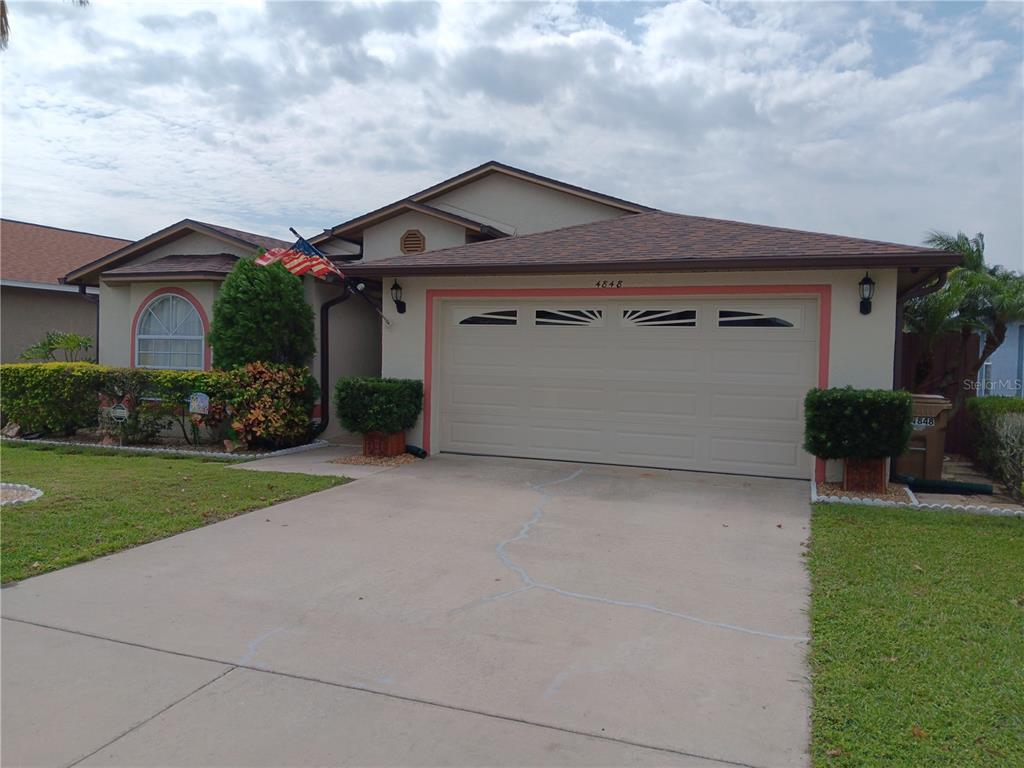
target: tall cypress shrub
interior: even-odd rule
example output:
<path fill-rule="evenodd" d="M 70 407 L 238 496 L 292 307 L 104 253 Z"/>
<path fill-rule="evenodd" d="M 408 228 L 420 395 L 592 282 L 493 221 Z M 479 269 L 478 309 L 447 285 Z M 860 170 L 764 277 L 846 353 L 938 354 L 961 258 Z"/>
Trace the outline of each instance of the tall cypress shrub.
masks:
<path fill-rule="evenodd" d="M 239 260 L 222 285 L 214 305 L 212 326 L 209 340 L 213 350 L 213 362 L 220 369 L 231 369 L 255 362 L 273 363 L 300 366 L 307 365 L 315 350 L 313 309 L 304 299 L 302 279 L 291 274 L 279 263 L 259 267 L 250 257 Z"/>

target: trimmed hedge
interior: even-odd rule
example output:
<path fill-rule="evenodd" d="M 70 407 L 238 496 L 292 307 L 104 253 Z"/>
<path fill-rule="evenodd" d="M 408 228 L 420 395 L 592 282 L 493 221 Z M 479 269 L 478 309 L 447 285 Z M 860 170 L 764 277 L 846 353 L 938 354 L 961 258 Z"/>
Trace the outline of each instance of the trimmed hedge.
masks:
<path fill-rule="evenodd" d="M 90 363 L 66 363 L 53 362 L 4 364 L 0 368 L 0 406 L 4 419 L 16 422 L 26 433 L 47 432 L 71 435 L 77 428 L 96 426 L 98 415 L 96 396 L 104 373 L 103 367 Z"/>
<path fill-rule="evenodd" d="M 374 432 L 391 433 L 401 432 L 414 426 L 423 406 L 423 381 L 410 379 L 352 377 L 339 380 L 336 385 L 336 413 L 343 426 L 353 432 L 363 434 Z"/>
<path fill-rule="evenodd" d="M 805 449 L 813 455 L 826 459 L 864 459 L 896 456 L 904 452 L 912 433 L 912 397 L 907 391 L 844 388 L 812 389 L 805 398 Z"/>
<path fill-rule="evenodd" d="M 982 468 L 993 472 L 999 464 L 999 442 L 997 434 L 997 425 L 1002 416 L 1008 414 L 1024 414 L 1024 398 L 996 396 L 971 397 L 966 404 L 971 441 L 971 446 L 975 459 Z"/>
<path fill-rule="evenodd" d="M 223 438 L 230 427 L 249 446 L 284 447 L 302 443 L 312 437 L 311 412 L 320 390 L 306 368 L 255 363 L 229 371 L 188 371 L 108 367 L 85 363 L 48 363 L 40 364 L 7 364 L 0 366 L 0 410 L 5 418 L 19 424 L 25 432 L 47 432 L 73 434 L 76 428 L 99 426 L 106 432 L 120 436 L 127 442 L 146 442 L 172 423 L 178 423 L 186 440 L 197 440 L 200 428 L 208 429 L 212 439 Z M 200 390 L 210 397 L 209 414 L 189 414 L 187 404 L 191 394 Z M 129 407 L 130 419 L 119 426 L 103 414 L 100 407 L 121 403 Z"/>

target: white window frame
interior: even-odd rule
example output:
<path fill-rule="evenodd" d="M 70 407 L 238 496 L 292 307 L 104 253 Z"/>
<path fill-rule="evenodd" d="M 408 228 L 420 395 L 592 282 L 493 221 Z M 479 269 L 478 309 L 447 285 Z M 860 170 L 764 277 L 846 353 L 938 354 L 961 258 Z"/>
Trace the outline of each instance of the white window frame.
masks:
<path fill-rule="evenodd" d="M 188 304 L 199 322 L 200 327 L 204 327 L 200 310 L 193 301 L 186 297 L 175 293 L 164 293 L 148 301 L 139 314 L 135 330 L 135 367 L 160 370 L 205 370 L 206 347 L 205 342 L 205 332 L 198 336 L 191 335 L 189 336 L 173 334 L 142 334 L 141 329 L 146 315 L 156 303 L 165 300 L 180 300 Z M 141 363 L 142 353 L 140 342 L 144 340 L 199 341 L 200 345 L 200 362 L 198 366 L 174 367 L 165 366 L 145 365 Z"/>

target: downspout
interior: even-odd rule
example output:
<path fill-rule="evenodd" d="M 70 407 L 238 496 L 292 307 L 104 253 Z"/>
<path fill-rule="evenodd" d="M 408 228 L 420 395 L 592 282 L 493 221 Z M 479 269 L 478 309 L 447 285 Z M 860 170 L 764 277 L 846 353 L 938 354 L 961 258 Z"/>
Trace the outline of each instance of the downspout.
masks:
<path fill-rule="evenodd" d="M 346 301 L 352 296 L 347 280 L 342 283 L 344 290 L 340 295 L 323 303 L 320 308 L 320 404 L 321 408 L 320 421 L 315 431 L 316 435 L 322 434 L 327 428 L 330 417 L 330 360 L 329 345 L 330 341 L 329 326 L 329 311 L 331 307 Z"/>
<path fill-rule="evenodd" d="M 95 333 L 95 352 L 96 362 L 99 363 L 100 339 L 99 295 L 100 294 L 92 295 L 88 294 L 86 285 L 82 284 L 78 286 L 79 295 L 95 305 L 96 310 Z"/>
<path fill-rule="evenodd" d="M 902 388 L 902 371 L 903 363 L 902 359 L 904 315 L 904 305 L 909 300 L 927 295 L 938 291 L 945 285 L 949 270 L 944 268 L 940 270 L 934 275 L 934 279 L 929 278 L 913 286 L 897 295 L 894 355 L 893 378 L 893 390 Z"/>

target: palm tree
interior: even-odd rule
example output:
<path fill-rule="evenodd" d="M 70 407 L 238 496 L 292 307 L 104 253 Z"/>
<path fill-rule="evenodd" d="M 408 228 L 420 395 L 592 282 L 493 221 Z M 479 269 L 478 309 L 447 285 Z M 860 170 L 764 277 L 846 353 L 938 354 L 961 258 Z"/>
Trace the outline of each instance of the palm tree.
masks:
<path fill-rule="evenodd" d="M 998 266 L 987 266 L 984 259 L 985 241 L 981 232 L 970 238 L 960 230 L 954 235 L 932 230 L 924 241 L 928 246 L 962 254 L 963 264 L 950 272 L 946 286 L 941 290 L 909 302 L 905 311 L 906 329 L 922 336 L 923 350 L 915 372 L 914 389 L 936 388 L 945 389 L 952 381 L 975 381 L 983 364 L 1004 341 L 1008 327 L 1015 322 L 1024 321 L 1024 276 Z M 947 370 L 938 372 L 938 380 L 933 376 L 935 344 L 947 333 L 960 333 L 962 348 L 972 343 L 973 334 L 982 333 L 984 340 L 977 360 L 965 366 L 954 365 Z M 953 409 L 958 409 L 966 397 L 966 389 L 958 386 Z"/>
<path fill-rule="evenodd" d="M 8 9 L 6 0 L 0 0 L 0 50 L 6 49 L 8 45 L 10 33 L 10 27 L 8 15 Z M 70 0 L 74 5 L 83 6 L 89 5 L 90 0 Z"/>

